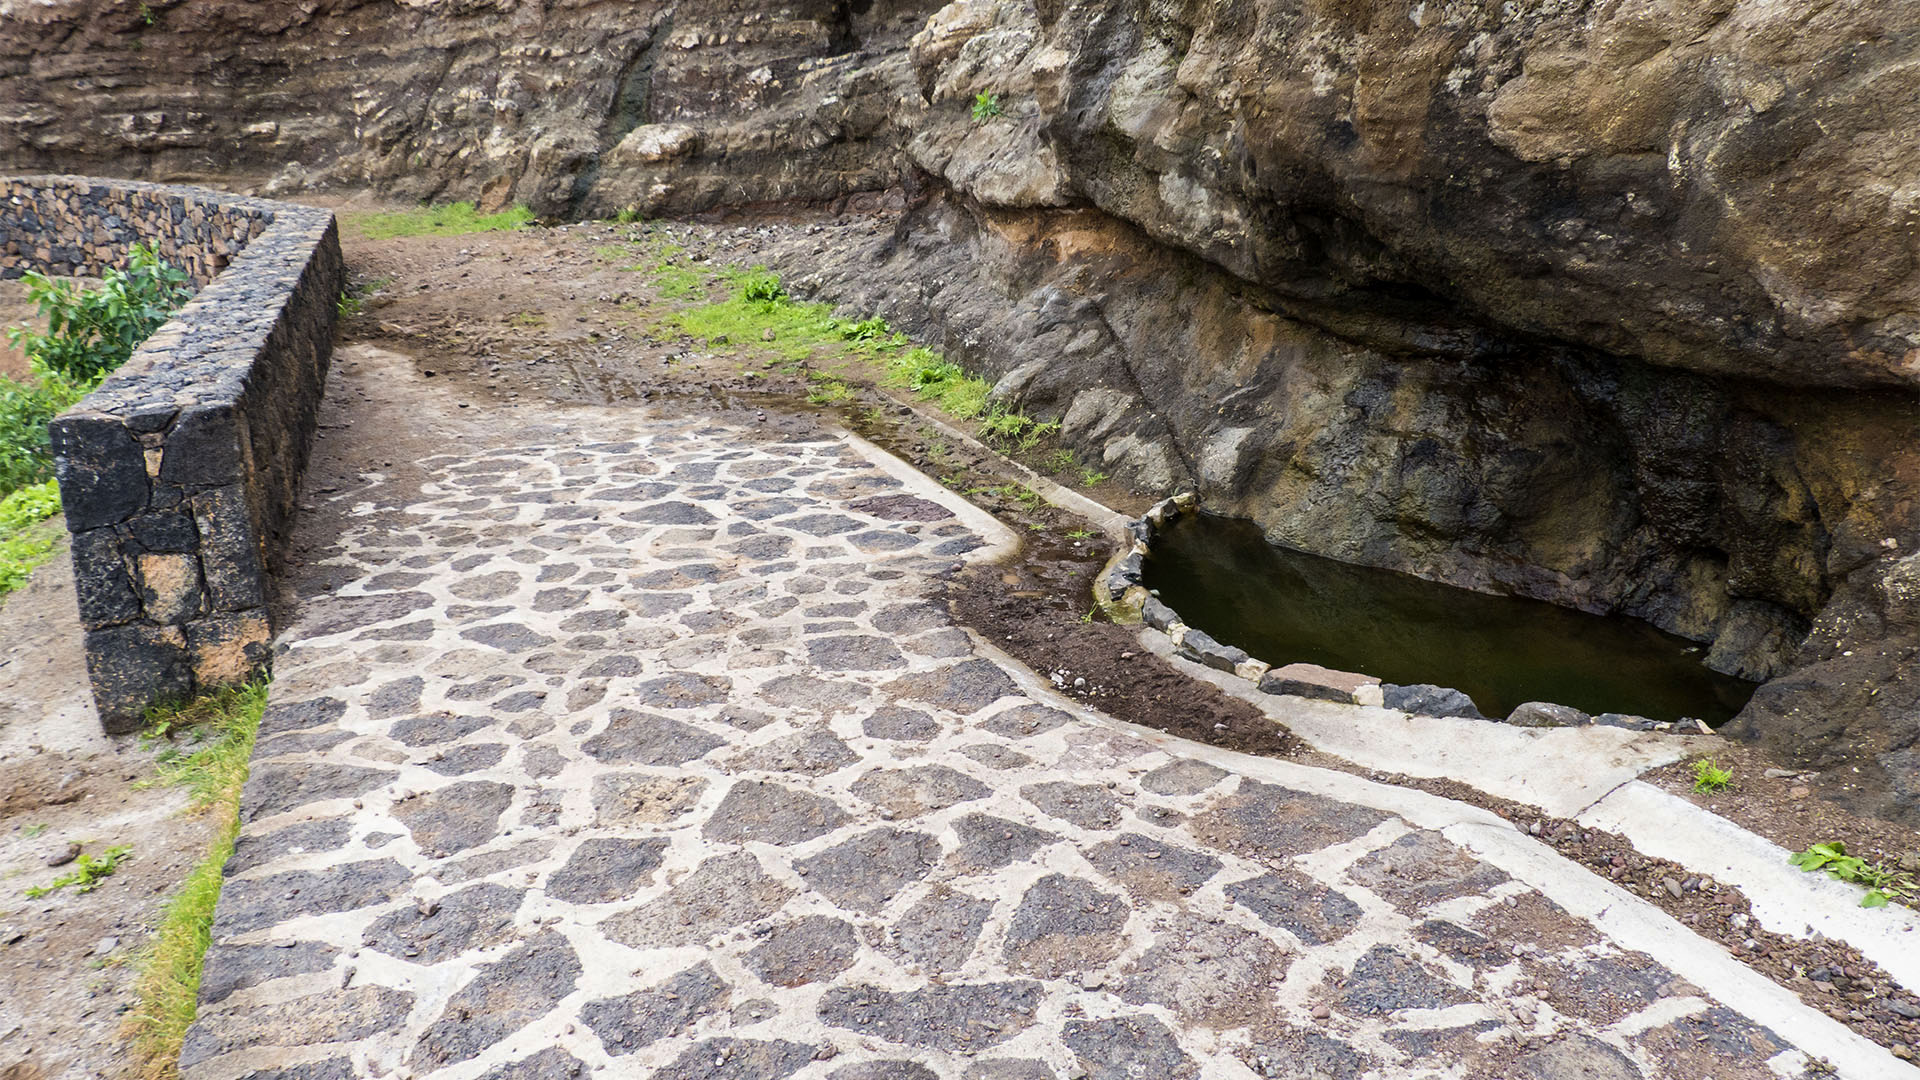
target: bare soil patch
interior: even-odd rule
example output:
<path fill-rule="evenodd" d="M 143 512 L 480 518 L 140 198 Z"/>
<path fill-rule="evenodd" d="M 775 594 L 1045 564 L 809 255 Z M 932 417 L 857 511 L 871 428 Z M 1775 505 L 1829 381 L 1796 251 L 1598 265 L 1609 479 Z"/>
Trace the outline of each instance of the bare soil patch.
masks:
<path fill-rule="evenodd" d="M 69 560 L 63 553 L 46 563 L 0 609 L 0 1075 L 49 1078 L 119 1076 L 130 1070 L 130 1053 L 119 1035 L 124 1013 L 135 1004 L 136 958 L 171 894 L 211 840 L 211 822 L 181 813 L 187 800 L 179 790 L 134 786 L 153 773 L 154 748 L 143 747 L 137 737 L 105 737 L 89 702 Z M 88 894 L 69 887 L 36 900 L 25 896 L 28 887 L 48 885 L 74 865 L 48 866 L 75 846 L 97 857 L 118 844 L 132 847 L 132 857 Z"/>
<path fill-rule="evenodd" d="M 45 324 L 38 314 L 37 306 L 27 299 L 26 285 L 18 279 L 0 279 L 0 376 L 20 379 L 27 375 L 28 371 L 25 355 L 14 347 L 4 332 L 7 328 L 23 325 L 29 326 L 36 330 L 44 331 Z"/>
<path fill-rule="evenodd" d="M 1298 740 L 1257 709 L 1187 676 L 1140 646 L 1134 631 L 1096 617 L 1089 619 L 1091 583 L 1105 561 L 1104 541 L 1093 541 L 1077 549 L 1057 542 L 1031 543 L 1010 565 L 969 568 L 948 584 L 948 600 L 958 619 L 1038 673 L 1050 677 L 1059 691 L 1082 700 L 1117 719 L 1229 749 L 1278 757 L 1290 756 L 1302 747 Z"/>

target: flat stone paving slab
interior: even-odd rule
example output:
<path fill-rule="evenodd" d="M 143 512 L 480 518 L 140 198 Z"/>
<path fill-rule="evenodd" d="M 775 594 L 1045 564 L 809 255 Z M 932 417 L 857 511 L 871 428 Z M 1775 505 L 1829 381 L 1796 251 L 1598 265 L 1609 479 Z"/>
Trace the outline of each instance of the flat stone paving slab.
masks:
<path fill-rule="evenodd" d="M 1198 761 L 1056 698 L 957 631 L 929 596 L 965 553 L 1007 540 L 996 524 L 932 483 L 876 466 L 876 452 L 853 440 L 767 441 L 726 423 L 578 409 L 531 443 L 468 447 L 426 462 L 434 478 L 405 512 L 371 512 L 331 549 L 332 592 L 308 598 L 284 638 L 235 860 L 216 920 L 202 1009 L 181 1059 L 186 1079 L 643 1077 L 838 1080 L 1149 1080 L 1179 1077 L 1773 1078 L 1802 1060 L 1785 1033 L 1752 1022 L 1646 955 L 1622 949 L 1509 875 L 1387 811 L 1298 791 Z"/>

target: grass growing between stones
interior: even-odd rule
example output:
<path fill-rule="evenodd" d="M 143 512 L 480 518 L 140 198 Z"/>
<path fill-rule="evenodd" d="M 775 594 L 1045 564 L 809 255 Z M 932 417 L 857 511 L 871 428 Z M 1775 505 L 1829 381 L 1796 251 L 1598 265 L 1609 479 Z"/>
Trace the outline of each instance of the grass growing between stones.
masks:
<path fill-rule="evenodd" d="M 239 826 L 239 797 L 248 775 L 250 757 L 268 692 L 265 682 L 217 690 L 184 705 L 154 710 L 149 716 L 148 738 L 187 743 L 161 751 L 157 775 L 147 783 L 186 787 L 190 795 L 189 812 L 214 814 L 214 836 L 204 859 L 195 866 L 166 909 L 152 939 L 141 954 L 137 1005 L 130 1013 L 125 1027 L 137 1050 L 139 1076 L 160 1080 L 175 1076 L 184 1035 L 194 1019 L 214 909 L 221 891 L 223 866 L 232 853 Z"/>
<path fill-rule="evenodd" d="M 534 222 L 535 216 L 528 207 L 517 205 L 493 214 L 480 214 L 472 202 L 455 202 L 436 206 L 423 206 L 406 210 L 342 214 L 346 224 L 367 239 L 373 240 L 425 236 L 447 236 L 520 229 Z"/>
<path fill-rule="evenodd" d="M 62 509 L 55 481 L 49 480 L 42 483 L 26 486 L 0 499 L 0 597 L 25 584 L 32 571 L 56 551 L 64 531 L 57 522 L 51 520 Z"/>

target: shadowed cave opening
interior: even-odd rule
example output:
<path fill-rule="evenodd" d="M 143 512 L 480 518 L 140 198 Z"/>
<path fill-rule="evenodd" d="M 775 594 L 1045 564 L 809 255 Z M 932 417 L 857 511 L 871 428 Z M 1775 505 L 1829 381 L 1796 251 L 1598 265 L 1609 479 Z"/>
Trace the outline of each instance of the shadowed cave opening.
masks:
<path fill-rule="evenodd" d="M 1734 717 L 1759 685 L 1705 667 L 1706 647 L 1628 617 L 1594 615 L 1532 599 L 1479 593 L 1384 569 L 1351 564 L 1274 545 L 1251 521 L 1205 513 L 1180 516 L 1158 532 L 1144 567 L 1144 582 L 1188 624 L 1273 665 L 1303 662 L 1370 675 L 1395 684 L 1431 683 L 1460 689 L 1489 717 L 1503 717 L 1525 702 L 1554 702 L 1594 714 L 1622 713 L 1665 722 L 1694 717 L 1716 726 Z"/>

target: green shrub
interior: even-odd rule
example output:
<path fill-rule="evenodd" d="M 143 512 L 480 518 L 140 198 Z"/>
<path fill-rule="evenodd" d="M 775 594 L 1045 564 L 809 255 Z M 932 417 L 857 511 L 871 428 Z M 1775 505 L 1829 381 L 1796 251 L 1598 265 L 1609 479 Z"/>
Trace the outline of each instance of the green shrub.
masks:
<path fill-rule="evenodd" d="M 741 282 L 741 294 L 743 299 L 750 302 L 771 303 L 781 300 L 785 295 L 779 275 L 770 272 L 748 274 Z"/>
<path fill-rule="evenodd" d="M 993 118 L 1003 115 L 1003 111 L 997 94 L 986 91 L 977 92 L 972 105 L 972 117 L 976 123 L 984 123 Z"/>
<path fill-rule="evenodd" d="M 31 363 L 73 381 L 86 380 L 108 373 L 127 360 L 135 348 L 172 315 L 191 295 L 185 274 L 165 263 L 152 249 L 136 243 L 130 250 L 127 270 L 108 269 L 98 289 L 85 289 L 71 281 L 57 281 L 31 270 L 23 276 L 29 295 L 48 322 L 48 332 L 41 333 L 26 327 L 11 327 L 6 332 L 13 345 L 25 353 Z"/>
<path fill-rule="evenodd" d="M 0 496 L 48 480 L 53 474 L 47 426 L 50 420 L 80 400 L 98 384 L 99 377 L 76 382 L 36 364 L 37 379 L 24 383 L 0 376 Z"/>
<path fill-rule="evenodd" d="M 0 531 L 20 529 L 50 518 L 62 511 L 58 486 L 50 480 L 42 483 L 22 488 L 0 500 Z"/>

